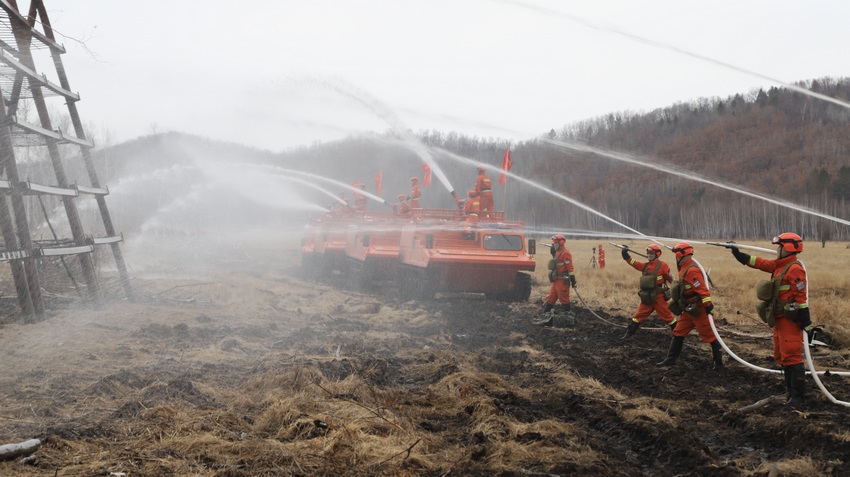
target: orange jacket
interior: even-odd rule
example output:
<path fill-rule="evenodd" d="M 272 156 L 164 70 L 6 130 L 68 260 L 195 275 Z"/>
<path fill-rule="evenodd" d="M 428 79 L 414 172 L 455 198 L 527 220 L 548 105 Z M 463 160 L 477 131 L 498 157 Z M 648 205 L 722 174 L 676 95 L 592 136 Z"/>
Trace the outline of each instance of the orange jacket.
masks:
<path fill-rule="evenodd" d="M 574 275 L 574 268 L 571 254 L 564 245 L 555 251 L 556 253 L 554 257 L 556 261 L 556 269 L 558 273 L 558 276 L 565 277 Z"/>
<path fill-rule="evenodd" d="M 485 193 L 492 193 L 492 188 L 491 179 L 486 174 L 486 172 L 480 172 L 478 177 L 477 177 L 475 189 L 479 196 Z"/>
<path fill-rule="evenodd" d="M 662 287 L 666 283 L 671 283 L 673 279 L 669 266 L 661 260 L 657 278 L 657 285 L 659 293 L 663 293 Z M 637 270 L 643 272 L 646 270 L 653 271 L 659 262 L 659 259 L 654 259 L 647 262 L 641 262 L 631 258 L 628 262 L 630 266 L 631 266 Z"/>
<path fill-rule="evenodd" d="M 778 297 L 778 301 L 791 301 L 795 302 L 797 308 L 807 308 L 807 277 L 806 272 L 800 264 L 794 264 L 788 269 L 781 282 Z M 773 260 L 751 256 L 747 266 L 771 273 L 773 278 L 777 277 L 788 264 L 798 259 L 795 253 L 786 257 Z M 776 314 L 780 314 L 782 310 L 780 308 Z"/>
<path fill-rule="evenodd" d="M 410 204 L 412 208 L 420 208 L 420 203 L 421 191 L 418 184 L 413 184 L 411 188 L 410 197 Z"/>
<path fill-rule="evenodd" d="M 688 257 L 678 264 L 679 274 L 679 279 L 683 284 L 682 298 L 688 303 L 696 301 L 702 304 L 700 306 L 706 307 L 712 303 L 710 292 L 703 274 L 701 268 L 694 263 L 692 257 Z M 682 272 L 686 270 L 684 274 Z"/>

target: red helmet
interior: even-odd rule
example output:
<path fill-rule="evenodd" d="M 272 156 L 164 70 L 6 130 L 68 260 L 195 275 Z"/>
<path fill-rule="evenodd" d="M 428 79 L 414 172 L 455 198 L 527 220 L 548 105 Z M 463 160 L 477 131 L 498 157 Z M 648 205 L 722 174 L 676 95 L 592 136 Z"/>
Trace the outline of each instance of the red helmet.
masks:
<path fill-rule="evenodd" d="M 407 197 L 403 194 L 399 194 L 397 198 L 400 200 L 403 200 Z"/>
<path fill-rule="evenodd" d="M 412 182 L 418 182 L 418 177 L 414 176 L 415 177 L 411 177 L 410 180 Z"/>
<path fill-rule="evenodd" d="M 551 239 L 554 242 L 565 242 L 566 240 L 565 236 L 562 234 L 555 234 L 557 235 L 553 235 Z"/>
<path fill-rule="evenodd" d="M 681 260 L 684 257 L 688 255 L 692 255 L 694 251 L 693 247 L 689 243 L 685 242 L 678 242 L 671 251 L 675 252 L 677 260 Z"/>
<path fill-rule="evenodd" d="M 486 167 L 482 165 L 479 165 L 477 168 L 478 172 L 484 172 L 486 169 Z"/>
<path fill-rule="evenodd" d="M 649 254 L 655 254 L 655 258 L 659 257 L 662 253 L 662 251 L 661 247 L 657 244 L 649 244 L 651 245 L 647 246 L 646 251 Z"/>
<path fill-rule="evenodd" d="M 798 253 L 802 252 L 803 244 L 802 238 L 798 234 L 792 233 L 783 233 L 776 237 L 773 238 L 772 243 L 776 245 L 781 245 L 788 253 Z"/>

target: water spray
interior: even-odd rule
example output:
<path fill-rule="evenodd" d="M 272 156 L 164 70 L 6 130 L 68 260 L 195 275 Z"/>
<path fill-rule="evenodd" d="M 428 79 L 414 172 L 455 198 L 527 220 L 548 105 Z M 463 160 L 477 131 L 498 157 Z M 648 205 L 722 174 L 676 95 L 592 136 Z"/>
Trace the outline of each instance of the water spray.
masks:
<path fill-rule="evenodd" d="M 384 199 L 376 195 L 343 182 L 317 174 L 274 166 L 263 166 L 277 173 L 288 173 L 295 174 L 330 183 L 358 194 L 361 194 L 379 203 L 390 206 L 390 204 Z"/>
<path fill-rule="evenodd" d="M 500 0 L 500 1 L 535 11 L 547 16 L 559 16 L 589 28 L 624 37 L 630 40 L 650 46 L 675 52 L 699 60 L 726 68 L 777 84 L 810 97 L 819 99 L 850 109 L 850 103 L 815 92 L 803 87 L 790 83 L 719 60 L 683 49 L 679 47 L 643 37 L 623 30 L 598 24 L 576 15 L 516 0 Z"/>
<path fill-rule="evenodd" d="M 319 79 L 311 78 L 310 83 L 329 89 L 364 106 L 370 111 L 383 120 L 399 135 L 402 143 L 413 151 L 423 160 L 438 179 L 451 194 L 458 201 L 454 188 L 443 171 L 439 167 L 434 160 L 427 147 L 418 140 L 396 114 L 382 102 L 364 90 L 355 87 L 340 78 L 328 79 Z"/>
<path fill-rule="evenodd" d="M 709 179 L 697 173 L 678 168 L 645 161 L 626 153 L 612 151 L 583 144 L 554 140 L 541 136 L 538 140 L 557 146 L 577 151 L 595 154 L 631 164 L 678 176 L 686 179 L 710 185 L 734 192 L 799 212 L 805 213 L 846 225 L 850 225 L 850 221 L 817 211 L 813 209 L 795 204 L 788 201 L 751 191 L 744 188 L 721 181 Z"/>

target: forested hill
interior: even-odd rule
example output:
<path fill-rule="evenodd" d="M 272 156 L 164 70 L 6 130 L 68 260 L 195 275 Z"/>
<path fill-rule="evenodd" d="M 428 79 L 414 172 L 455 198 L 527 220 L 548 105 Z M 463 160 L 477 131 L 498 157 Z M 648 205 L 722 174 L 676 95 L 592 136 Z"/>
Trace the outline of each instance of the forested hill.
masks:
<path fill-rule="evenodd" d="M 699 99 L 645 112 L 618 112 L 554 129 L 543 135 L 560 143 L 586 145 L 616 154 L 626 154 L 646 162 L 677 168 L 804 206 L 850 221 L 850 109 L 781 87 L 724 98 Z M 645 234 L 685 238 L 766 239 L 784 231 L 796 231 L 809 240 L 850 240 L 850 227 L 693 180 L 612 159 L 603 154 L 581 153 L 551 142 L 530 140 L 510 145 L 513 163 L 512 172 L 541 184 Z M 390 199 L 409 190 L 411 176 L 423 177 L 422 159 L 391 132 L 379 137 L 362 136 L 276 153 L 174 133 L 144 138 L 99 152 L 99 159 L 111 158 L 111 174 L 119 173 L 122 164 L 136 169 L 177 163 L 189 148 L 199 155 L 272 163 L 288 168 L 309 171 L 347 183 L 362 181 L 374 193 L 376 173 L 382 172 L 383 197 Z M 449 187 L 464 198 L 476 175 L 474 167 L 449 157 L 443 150 L 499 168 L 508 140 L 472 137 L 450 132 L 426 131 L 417 133 L 419 142 L 426 144 L 450 183 L 445 186 L 436 175 L 423 194 L 424 207 L 452 207 Z M 505 187 L 497 185 L 498 171 L 492 170 L 497 209 L 505 208 L 508 217 L 524 220 L 530 226 L 552 230 L 581 229 L 616 232 L 627 230 L 598 215 L 512 178 Z M 850 103 L 850 79 L 826 79 L 799 84 L 816 93 Z M 326 204 L 328 197 L 319 195 L 315 201 Z"/>
<path fill-rule="evenodd" d="M 846 220 L 850 219 L 850 109 L 785 88 L 771 88 L 723 98 L 703 98 L 662 108 L 646 113 L 618 112 L 551 130 L 547 136 L 558 141 L 585 144 L 662 165 L 669 165 L 808 207 Z M 538 140 L 511 145 L 513 172 L 547 186 L 645 234 L 681 237 L 707 237 L 724 239 L 769 238 L 782 231 L 793 229 L 809 239 L 849 239 L 850 227 L 699 182 L 618 161 L 599 154 L 580 153 Z M 385 198 L 407 189 L 409 175 L 422 175 L 416 155 L 403 147 L 378 144 L 368 139 L 354 138 L 283 154 L 285 159 L 346 180 L 360 180 L 372 186 L 372 175 L 379 169 L 383 170 Z M 528 185 L 509 180 L 507 187 L 495 186 L 496 204 L 536 227 L 554 226 L 623 232 L 623 228 L 558 198 L 539 192 Z M 454 133 L 427 131 L 419 134 L 422 142 L 498 167 L 507 144 L 505 140 L 464 136 Z M 814 92 L 850 103 L 850 79 L 822 79 L 798 84 Z M 462 196 L 476 175 L 471 167 L 434 155 Z M 448 206 L 448 196 L 438 182 L 429 188 L 424 204 Z"/>

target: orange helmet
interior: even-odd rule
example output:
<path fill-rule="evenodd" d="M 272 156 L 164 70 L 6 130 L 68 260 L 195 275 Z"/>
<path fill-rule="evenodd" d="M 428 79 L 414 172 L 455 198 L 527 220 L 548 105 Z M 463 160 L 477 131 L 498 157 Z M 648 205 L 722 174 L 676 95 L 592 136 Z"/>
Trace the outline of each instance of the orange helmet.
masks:
<path fill-rule="evenodd" d="M 566 240 L 565 236 L 562 234 L 555 234 L 557 235 L 553 235 L 551 239 L 554 242 L 565 242 Z"/>
<path fill-rule="evenodd" d="M 418 177 L 414 176 L 415 177 L 411 177 L 410 180 L 412 182 L 418 182 Z"/>
<path fill-rule="evenodd" d="M 646 251 L 649 254 L 655 254 L 655 258 L 659 257 L 662 253 L 662 251 L 661 247 L 657 244 L 649 244 L 651 245 L 647 246 Z"/>
<path fill-rule="evenodd" d="M 486 170 L 485 166 L 481 165 L 480 164 L 477 168 L 478 172 L 484 172 Z"/>
<path fill-rule="evenodd" d="M 403 194 L 399 194 L 397 198 L 400 200 L 403 200 L 407 197 Z"/>
<path fill-rule="evenodd" d="M 776 237 L 773 238 L 772 243 L 776 245 L 781 245 L 788 253 L 798 253 L 802 252 L 803 244 L 802 238 L 798 234 L 792 233 L 783 233 Z"/>
<path fill-rule="evenodd" d="M 477 195 L 477 191 L 475 189 L 471 189 L 468 193 L 469 197 L 475 197 Z"/>
<path fill-rule="evenodd" d="M 694 251 L 693 247 L 689 243 L 685 242 L 678 242 L 671 251 L 675 252 L 677 260 L 681 260 L 684 257 L 688 255 L 692 255 Z"/>

